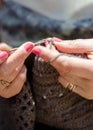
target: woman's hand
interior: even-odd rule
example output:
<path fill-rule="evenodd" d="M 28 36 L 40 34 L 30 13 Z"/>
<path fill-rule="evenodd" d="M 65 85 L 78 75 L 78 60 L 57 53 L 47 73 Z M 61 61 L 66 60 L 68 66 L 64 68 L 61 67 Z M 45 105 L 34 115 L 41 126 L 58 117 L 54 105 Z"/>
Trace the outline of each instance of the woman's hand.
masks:
<path fill-rule="evenodd" d="M 0 56 L 0 96 L 4 97 L 5 98 L 9 98 L 17 94 L 21 91 L 23 85 L 26 79 L 26 70 L 27 72 L 25 65 L 24 67 L 24 62 L 25 60 L 31 52 L 31 51 L 34 46 L 31 42 L 26 42 L 28 43 L 25 43 L 17 49 L 14 53 L 10 54 L 6 51 L 11 49 L 10 48 L 10 47 L 4 44 L 0 44 L 0 51 L 1 49 Z M 8 86 L 5 84 L 8 83 Z"/>
<path fill-rule="evenodd" d="M 77 53 L 82 54 L 86 53 L 88 57 L 87 59 L 83 58 L 76 57 L 74 56 L 62 55 L 58 57 L 55 61 L 51 62 L 51 65 L 56 68 L 56 69 L 59 73 L 59 79 L 58 79 L 61 84 L 66 88 L 69 84 L 71 84 L 73 88 L 73 91 L 78 94 L 87 99 L 93 99 L 93 61 L 92 57 L 93 45 L 93 39 L 87 39 L 83 40 L 83 39 L 74 40 L 62 41 L 58 39 L 55 38 L 55 42 L 54 43 L 57 49 L 56 50 L 53 46 L 51 51 L 48 47 L 50 45 L 47 45 L 47 47 L 38 46 L 33 49 L 32 52 L 37 55 L 41 57 L 46 61 L 50 61 L 50 60 L 55 58 L 56 57 L 60 54 L 59 51 L 61 52 L 68 53 Z"/>

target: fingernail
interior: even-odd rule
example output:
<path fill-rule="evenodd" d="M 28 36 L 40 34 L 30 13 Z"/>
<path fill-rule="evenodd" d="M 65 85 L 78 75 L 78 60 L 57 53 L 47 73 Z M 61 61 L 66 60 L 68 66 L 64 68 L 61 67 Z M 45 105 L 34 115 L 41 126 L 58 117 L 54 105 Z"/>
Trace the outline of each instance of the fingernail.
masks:
<path fill-rule="evenodd" d="M 1 52 L 0 53 L 0 59 L 4 59 L 8 57 L 8 53 L 4 51 L 3 51 Z"/>
<path fill-rule="evenodd" d="M 27 52 L 31 52 L 32 48 L 33 50 L 34 45 L 30 42 L 31 43 L 26 43 L 28 44 L 24 45 L 24 47 Z"/>
<path fill-rule="evenodd" d="M 53 37 L 53 40 L 56 42 L 62 42 L 62 40 L 56 37 Z"/>
<path fill-rule="evenodd" d="M 36 48 L 32 50 L 32 54 L 33 53 L 38 56 L 40 56 L 40 50 Z"/>

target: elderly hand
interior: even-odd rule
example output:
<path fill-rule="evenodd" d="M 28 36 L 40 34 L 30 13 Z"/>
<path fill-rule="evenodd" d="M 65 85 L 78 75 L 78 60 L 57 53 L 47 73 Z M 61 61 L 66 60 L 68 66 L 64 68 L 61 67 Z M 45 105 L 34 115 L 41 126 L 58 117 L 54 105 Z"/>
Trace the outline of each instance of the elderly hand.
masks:
<path fill-rule="evenodd" d="M 17 94 L 21 91 L 23 85 L 26 79 L 26 67 L 24 66 L 24 62 L 25 60 L 31 52 L 31 51 L 34 46 L 31 42 L 26 42 L 28 43 L 25 43 L 18 48 L 14 53 L 10 54 L 6 51 L 11 49 L 10 48 L 8 45 L 4 44 L 0 44 L 0 96 L 4 97 L 5 98 L 9 98 Z"/>
<path fill-rule="evenodd" d="M 41 57 L 46 61 L 49 61 L 59 55 L 60 52 L 69 53 L 77 53 L 82 54 L 86 53 L 88 58 L 87 59 L 83 58 L 76 57 L 74 56 L 62 55 L 58 57 L 55 61 L 51 62 L 51 65 L 56 68 L 56 69 L 59 73 L 59 81 L 65 88 L 69 86 L 73 88 L 73 92 L 77 93 L 78 94 L 87 99 L 93 99 L 93 58 L 92 60 L 93 56 L 92 54 L 93 48 L 93 39 L 88 39 L 82 40 L 84 39 L 62 41 L 62 40 L 55 38 L 54 39 L 54 43 L 57 49 L 56 50 L 53 46 L 51 50 L 50 50 L 48 46 L 50 45 L 47 45 L 47 47 L 37 46 L 32 50 L 33 53 Z"/>

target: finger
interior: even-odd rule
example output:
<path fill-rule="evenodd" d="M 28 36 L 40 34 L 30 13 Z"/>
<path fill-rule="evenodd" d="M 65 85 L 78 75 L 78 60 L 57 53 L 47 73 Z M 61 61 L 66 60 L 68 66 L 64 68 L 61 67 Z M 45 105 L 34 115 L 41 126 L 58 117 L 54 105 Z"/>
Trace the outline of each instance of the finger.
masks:
<path fill-rule="evenodd" d="M 22 67 L 22 68 L 19 74 L 16 78 L 11 84 L 8 88 L 7 86 L 5 89 L 4 88 L 0 95 L 5 98 L 9 98 L 18 94 L 21 90 L 23 86 L 26 79 L 26 73 L 27 71 L 25 67 Z"/>
<path fill-rule="evenodd" d="M 51 51 L 52 50 L 47 47 L 39 46 L 37 46 L 32 49 L 32 53 L 33 53 L 38 56 L 42 57 L 46 62 L 48 61 L 54 57 L 55 57 L 60 53 L 54 49 Z M 49 46 L 49 45 L 48 44 L 48 46 Z"/>
<path fill-rule="evenodd" d="M 64 79 L 70 83 L 74 84 L 74 85 L 79 87 L 83 92 L 84 96 L 88 99 L 93 99 L 93 80 L 84 79 L 73 75 L 67 75 L 69 76 L 65 76 Z"/>
<path fill-rule="evenodd" d="M 76 85 L 82 87 L 82 88 L 84 91 L 90 88 L 86 86 L 90 86 L 91 82 L 90 80 L 76 76 L 77 75 L 68 75 L 70 74 L 67 75 L 63 76 L 65 75 L 60 76 L 66 80 L 66 81 Z"/>
<path fill-rule="evenodd" d="M 5 81 L 9 81 L 10 82 L 14 80 L 20 71 L 23 65 L 24 64 L 20 64 L 20 65 L 16 67 L 13 71 L 10 72 L 12 73 L 8 72 L 7 71 L 8 75 L 11 75 L 9 76 L 8 77 L 6 73 L 6 78 L 5 77 L 5 73 L 3 78 L 3 76 L 2 75 L 3 80 L 4 78 L 7 80 Z"/>
<path fill-rule="evenodd" d="M 93 51 L 93 39 L 77 39 L 75 40 L 65 40 L 61 42 L 58 42 L 54 41 L 54 43 L 57 49 L 62 52 L 69 53 L 86 53 L 92 51 Z"/>
<path fill-rule="evenodd" d="M 10 73 L 13 72 L 14 69 L 21 64 L 23 64 L 25 60 L 31 52 L 32 48 L 34 47 L 33 43 L 29 42 L 26 43 L 22 45 L 22 46 L 18 48 L 18 50 L 14 52 L 14 53 L 9 56 L 9 58 L 5 61 L 7 62 L 5 62 L 1 65 L 0 72 L 0 77 L 3 73 L 7 73 L 9 70 Z"/>
<path fill-rule="evenodd" d="M 11 71 L 9 69 L 6 73 L 6 71 L 0 75 L 0 79 L 5 80 L 8 82 L 12 82 L 16 77 L 22 68 L 22 66 L 25 64 L 21 64 L 19 65 Z"/>
<path fill-rule="evenodd" d="M 0 64 L 2 64 L 8 57 L 8 53 L 5 51 L 1 51 L 0 54 Z"/>
<path fill-rule="evenodd" d="M 74 89 L 72 91 L 81 96 L 87 99 L 89 99 L 89 97 L 88 97 L 86 92 L 84 91 L 83 91 L 82 87 L 75 85 Z M 70 81 L 68 81 L 62 77 L 59 77 L 58 81 L 67 89 L 69 83 L 71 83 L 72 84 Z M 75 84 L 73 84 L 73 85 L 74 85 Z M 68 87 L 68 89 L 69 89 L 69 88 Z"/>
<path fill-rule="evenodd" d="M 0 50 L 2 51 L 6 51 L 11 49 L 11 47 L 5 43 L 0 43 Z"/>
<path fill-rule="evenodd" d="M 65 72 L 66 73 L 67 73 L 79 76 L 79 77 L 91 79 L 93 74 L 93 64 L 92 60 L 84 59 L 83 59 L 76 57 L 71 56 L 71 57 L 64 55 L 61 56 L 56 59 L 56 60 L 51 63 L 51 65 L 55 67 L 60 74 Z M 38 47 L 34 47 L 34 49 L 32 51 L 33 53 L 41 57 L 46 61 L 49 61 L 54 58 L 58 56 L 59 52 L 55 51 L 56 50 L 52 51 L 47 48 L 40 46 L 36 46 Z"/>

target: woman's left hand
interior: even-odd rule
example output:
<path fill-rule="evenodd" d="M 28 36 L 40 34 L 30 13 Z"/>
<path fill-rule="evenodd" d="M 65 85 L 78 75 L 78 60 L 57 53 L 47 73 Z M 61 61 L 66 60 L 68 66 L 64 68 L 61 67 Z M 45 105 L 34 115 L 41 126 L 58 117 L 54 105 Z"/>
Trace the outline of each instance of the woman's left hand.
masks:
<path fill-rule="evenodd" d="M 87 39 L 83 40 L 83 39 L 74 40 L 62 41 L 57 39 L 56 38 L 54 43 L 56 47 L 58 49 L 55 49 L 55 47 L 52 47 L 51 51 L 48 46 L 50 45 L 47 45 L 47 47 L 37 46 L 32 50 L 33 53 L 41 57 L 46 61 L 51 61 L 51 59 L 52 59 L 59 55 L 60 52 L 69 53 L 77 53 L 82 54 L 86 53 L 88 57 L 87 59 L 83 58 L 76 57 L 72 55 L 73 56 L 63 55 L 59 56 L 56 60 L 50 63 L 53 67 L 55 67 L 57 71 L 58 71 L 60 76 L 59 77 L 59 81 L 65 88 L 69 86 L 70 87 L 72 87 L 72 91 L 87 99 L 93 99 L 93 58 L 92 60 L 93 56 L 92 54 L 93 50 L 93 39 Z"/>

